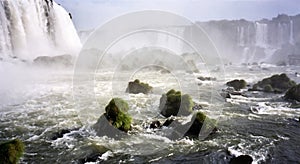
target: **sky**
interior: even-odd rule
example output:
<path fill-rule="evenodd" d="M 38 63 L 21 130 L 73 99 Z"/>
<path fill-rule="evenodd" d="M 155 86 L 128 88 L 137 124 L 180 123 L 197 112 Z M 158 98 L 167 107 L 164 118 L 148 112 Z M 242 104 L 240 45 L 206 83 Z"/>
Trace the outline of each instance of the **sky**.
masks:
<path fill-rule="evenodd" d="M 231 20 L 235 19 L 258 20 L 265 18 L 271 19 L 271 18 L 283 13 L 290 15 L 295 15 L 300 14 L 300 0 L 55 0 L 57 3 L 62 5 L 66 10 L 72 14 L 74 23 L 78 31 L 88 30 L 93 29 L 118 16 L 135 11 L 148 10 L 157 10 L 168 11 L 185 17 L 193 21 L 202 21 L 226 19 Z"/>

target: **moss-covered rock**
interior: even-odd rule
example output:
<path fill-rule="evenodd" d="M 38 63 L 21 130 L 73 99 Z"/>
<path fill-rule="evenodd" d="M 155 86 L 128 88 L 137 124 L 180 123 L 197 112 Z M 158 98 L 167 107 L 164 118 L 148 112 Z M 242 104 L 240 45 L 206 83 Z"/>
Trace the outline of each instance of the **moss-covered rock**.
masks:
<path fill-rule="evenodd" d="M 199 111 L 194 115 L 192 120 L 194 120 L 194 121 L 187 132 L 186 131 L 185 136 L 194 137 L 198 138 L 201 129 L 204 124 L 204 122 L 206 122 L 205 126 L 207 126 L 204 128 L 211 129 L 214 131 L 216 130 L 215 125 L 216 127 L 216 120 L 211 119 L 207 117 L 204 113 Z"/>
<path fill-rule="evenodd" d="M 118 130 L 120 130 L 124 132 L 128 132 L 131 128 L 132 117 L 126 112 L 130 109 L 127 103 L 127 102 L 120 98 L 113 98 L 106 107 L 105 109 L 106 113 L 105 113 L 101 116 L 100 117 L 97 122 L 93 127 L 96 131 L 98 136 L 103 136 L 105 135 L 111 137 L 116 137 L 118 136 L 115 136 L 119 134 Z"/>
<path fill-rule="evenodd" d="M 14 164 L 18 163 L 18 162 L 20 158 L 23 154 L 24 150 L 24 145 L 22 141 L 18 139 L 17 139 L 3 143 L 0 144 L 0 164 Z"/>
<path fill-rule="evenodd" d="M 175 116 L 179 115 L 184 116 L 191 114 L 192 110 L 193 105 L 194 107 L 194 102 L 193 102 L 191 97 L 187 94 L 182 95 L 180 91 L 176 91 L 172 89 L 165 94 L 163 94 L 160 100 L 160 103 L 159 108 L 161 112 L 162 115 L 166 117 Z"/>
<path fill-rule="evenodd" d="M 278 74 L 272 76 L 264 79 L 263 80 L 258 82 L 259 83 L 254 84 L 251 90 L 268 92 L 283 93 L 287 91 L 290 88 L 296 85 L 296 83 L 290 79 L 287 75 L 283 73 L 283 74 L 278 75 Z"/>
<path fill-rule="evenodd" d="M 245 88 L 247 85 L 246 81 L 242 79 L 240 80 L 236 79 L 231 81 L 230 81 L 226 83 L 226 85 L 232 87 L 237 91 L 239 91 L 241 89 Z"/>
<path fill-rule="evenodd" d="M 286 92 L 284 98 L 285 96 L 285 99 L 291 100 L 295 100 L 299 102 L 300 102 L 300 84 L 299 84 L 295 86 L 294 86 L 291 88 Z"/>
<path fill-rule="evenodd" d="M 131 82 L 128 83 L 128 88 L 127 86 L 126 92 L 129 93 L 135 94 L 142 93 L 147 94 L 151 92 L 153 88 L 153 86 L 152 88 L 149 84 L 141 82 L 137 79 L 135 81 Z"/>

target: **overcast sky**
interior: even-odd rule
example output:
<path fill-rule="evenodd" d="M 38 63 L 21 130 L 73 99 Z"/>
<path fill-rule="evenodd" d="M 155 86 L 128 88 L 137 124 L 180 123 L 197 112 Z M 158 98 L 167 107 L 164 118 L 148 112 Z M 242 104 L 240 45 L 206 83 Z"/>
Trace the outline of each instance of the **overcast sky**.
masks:
<path fill-rule="evenodd" d="M 115 17 L 126 13 L 148 9 L 152 9 L 168 11 L 184 16 L 193 21 L 201 21 L 227 19 L 239 19 L 243 18 L 249 20 L 258 20 L 264 18 L 271 18 L 279 14 L 284 13 L 291 15 L 300 14 L 300 0 L 54 0 L 60 4 L 72 14 L 75 25 L 78 30 L 86 30 L 95 28 Z"/>

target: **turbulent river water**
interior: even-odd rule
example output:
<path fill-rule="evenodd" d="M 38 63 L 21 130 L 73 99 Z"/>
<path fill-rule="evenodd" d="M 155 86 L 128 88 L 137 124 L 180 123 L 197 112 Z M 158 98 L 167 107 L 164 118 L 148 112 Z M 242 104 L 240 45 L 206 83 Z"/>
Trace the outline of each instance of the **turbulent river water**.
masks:
<path fill-rule="evenodd" d="M 204 105 L 203 112 L 209 116 L 218 120 L 218 132 L 202 140 L 184 138 L 173 140 L 165 137 L 158 132 L 146 128 L 148 123 L 154 120 L 161 119 L 158 108 L 161 94 L 172 88 L 181 89 L 173 75 L 152 71 L 143 71 L 132 76 L 131 80 L 137 78 L 154 86 L 154 93 L 148 95 L 140 94 L 134 95 L 125 93 L 125 88 L 123 98 L 129 102 L 130 112 L 134 120 L 134 130 L 124 137 L 120 139 L 105 137 L 98 137 L 91 127 L 104 111 L 105 107 L 114 94 L 111 93 L 112 83 L 108 77 L 112 72 L 101 71 L 96 73 L 94 81 L 94 91 L 85 90 L 84 81 L 80 87 L 81 96 L 93 94 L 95 99 L 81 99 L 81 103 L 86 104 L 77 106 L 73 92 L 73 71 L 46 71 L 32 72 L 45 75 L 33 78 L 34 80 L 10 89 L 3 90 L 0 115 L 0 140 L 6 140 L 16 138 L 23 140 L 26 146 L 25 153 L 20 163 L 83 163 L 85 158 L 94 156 L 98 162 L 111 163 L 228 163 L 232 156 L 237 156 L 241 154 L 247 154 L 253 157 L 255 163 L 300 163 L 300 124 L 298 120 L 300 116 L 300 109 L 287 108 L 290 104 L 282 99 L 283 94 L 276 94 L 244 91 L 244 96 L 233 96 L 229 99 L 218 98 L 211 100 L 209 94 L 212 89 L 212 83 L 214 83 L 213 88 L 217 93 L 226 88 L 225 82 L 237 78 L 244 79 L 250 84 L 277 73 L 287 73 L 289 77 L 299 83 L 300 77 L 296 77 L 295 73 L 300 67 L 278 67 L 266 65 L 265 69 L 255 66 L 231 66 L 225 68 L 225 78 L 210 82 L 202 82 L 196 78 L 202 74 L 193 74 L 194 79 L 187 79 L 191 76 L 187 76 L 186 81 L 198 81 L 199 88 L 190 88 L 190 92 L 199 92 L 201 97 L 193 97 L 194 101 Z M 63 136 L 53 137 L 65 129 Z M 181 72 L 182 78 L 189 73 Z M 127 80 L 122 83 L 127 84 Z"/>

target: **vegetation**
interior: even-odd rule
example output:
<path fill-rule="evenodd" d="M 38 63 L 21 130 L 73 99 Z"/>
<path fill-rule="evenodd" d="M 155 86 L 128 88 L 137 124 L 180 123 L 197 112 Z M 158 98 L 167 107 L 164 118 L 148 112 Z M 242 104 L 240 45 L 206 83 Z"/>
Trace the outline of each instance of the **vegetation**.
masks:
<path fill-rule="evenodd" d="M 147 94 L 151 92 L 153 88 L 153 86 L 152 88 L 149 84 L 141 82 L 137 79 L 135 81 L 131 82 L 128 83 L 128 88 L 127 86 L 126 92 L 134 94 L 142 93 Z"/>
<path fill-rule="evenodd" d="M 22 141 L 18 139 L 16 139 L 11 141 L 10 141 L 0 144 L 0 164 L 14 164 L 18 163 L 18 162 L 20 158 L 23 154 L 24 150 L 24 145 Z"/>
<path fill-rule="evenodd" d="M 175 116 L 180 115 L 187 115 L 191 114 L 192 110 L 193 105 L 194 107 L 194 102 L 193 102 L 191 97 L 188 94 L 182 95 L 180 91 L 176 91 L 173 89 L 164 94 L 163 94 L 160 100 L 160 103 L 159 108 L 161 112 L 162 115 L 166 117 L 170 117 L 171 115 Z"/>
<path fill-rule="evenodd" d="M 132 118 L 131 117 L 127 112 L 129 109 L 127 102 L 120 98 L 113 98 L 106 107 L 105 110 L 106 111 L 105 115 L 109 122 L 115 127 L 120 130 L 127 132 L 131 127 Z"/>

